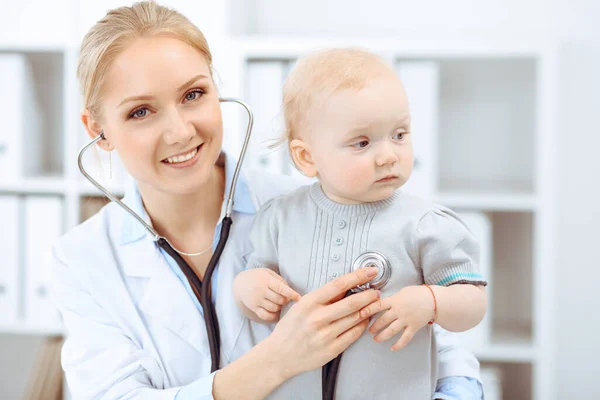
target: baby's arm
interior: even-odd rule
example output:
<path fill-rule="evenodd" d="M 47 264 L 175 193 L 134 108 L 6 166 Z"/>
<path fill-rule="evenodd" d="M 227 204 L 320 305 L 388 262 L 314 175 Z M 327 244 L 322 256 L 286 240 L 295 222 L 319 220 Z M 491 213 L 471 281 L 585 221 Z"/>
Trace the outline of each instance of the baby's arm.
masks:
<path fill-rule="evenodd" d="M 462 331 L 470 329 L 478 324 L 486 312 L 487 296 L 483 287 L 486 283 L 478 271 L 479 251 L 478 244 L 468 229 L 455 213 L 445 207 L 437 207 L 422 218 L 419 222 L 414 240 L 412 255 L 414 263 L 422 269 L 425 285 L 405 287 L 395 294 L 381 300 L 381 308 L 385 311 L 369 329 L 377 342 L 383 342 L 402 332 L 400 339 L 392 346 L 392 350 L 399 350 L 409 342 L 417 331 L 433 320 L 446 330 L 453 331 Z"/>
<path fill-rule="evenodd" d="M 283 278 L 279 275 L 278 244 L 279 222 L 277 208 L 274 204 L 276 199 L 267 203 L 260 209 L 255 218 L 249 236 L 254 250 L 249 257 L 247 269 L 238 274 L 234 281 L 234 295 L 237 305 L 246 317 L 256 322 L 271 323 L 278 321 L 281 308 L 291 300 L 298 301 L 301 296 L 290 288 Z"/>
<path fill-rule="evenodd" d="M 259 268 L 243 271 L 237 275 L 234 282 L 234 295 L 237 305 L 246 317 L 256 322 L 265 323 L 272 323 L 279 320 L 280 312 L 281 308 L 291 300 L 296 301 L 300 300 L 300 295 L 288 286 L 284 279 L 275 272 L 267 268 Z"/>
<path fill-rule="evenodd" d="M 416 242 L 418 265 L 422 268 L 425 281 L 431 289 L 428 295 L 435 298 L 437 305 L 436 323 L 448 331 L 459 332 L 473 328 L 480 322 L 485 314 L 487 306 L 487 295 L 484 287 L 487 283 L 479 271 L 480 248 L 478 242 L 458 215 L 449 209 L 440 206 L 431 211 L 421 219 L 417 229 Z M 426 286 L 421 291 L 429 291 Z"/>
<path fill-rule="evenodd" d="M 437 315 L 434 321 L 443 328 L 452 332 L 460 332 L 468 330 L 476 326 L 483 318 L 485 314 L 487 306 L 487 295 L 483 285 L 465 284 L 456 284 L 448 287 L 442 286 L 431 286 L 437 302 Z"/>

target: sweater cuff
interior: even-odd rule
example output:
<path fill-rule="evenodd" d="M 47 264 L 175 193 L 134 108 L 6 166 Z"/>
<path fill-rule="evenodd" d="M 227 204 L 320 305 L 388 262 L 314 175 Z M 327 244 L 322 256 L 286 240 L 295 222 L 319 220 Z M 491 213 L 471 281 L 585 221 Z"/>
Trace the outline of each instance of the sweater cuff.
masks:
<path fill-rule="evenodd" d="M 469 284 L 486 286 L 487 284 L 484 278 L 470 262 L 466 262 L 464 263 L 456 264 L 447 266 L 439 270 L 425 278 L 425 283 L 431 285 L 446 286 L 450 286 L 454 284 Z"/>

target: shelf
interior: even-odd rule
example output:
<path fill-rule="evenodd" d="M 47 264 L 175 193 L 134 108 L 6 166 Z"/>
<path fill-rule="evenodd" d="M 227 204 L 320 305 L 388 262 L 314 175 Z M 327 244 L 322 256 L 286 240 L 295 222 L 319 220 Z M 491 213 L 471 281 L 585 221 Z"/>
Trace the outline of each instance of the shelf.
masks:
<path fill-rule="evenodd" d="M 61 336 L 65 334 L 65 330 L 64 326 L 49 326 L 39 325 L 28 323 L 20 322 L 15 324 L 5 325 L 0 324 L 0 335 L 3 334 L 28 335 L 31 336 Z"/>
<path fill-rule="evenodd" d="M 536 352 L 532 342 L 531 335 L 524 331 L 509 332 L 507 331 L 497 333 L 493 335 L 490 345 L 484 349 L 474 349 L 474 353 L 479 360 L 485 362 L 502 362 L 525 363 L 532 363 L 536 361 Z"/>
<path fill-rule="evenodd" d="M 0 53 L 7 53 L 60 53 L 68 50 L 69 46 L 65 43 L 48 41 L 49 42 L 36 42 L 34 43 L 13 41 L 7 42 L 3 38 L 0 42 Z"/>
<path fill-rule="evenodd" d="M 14 182 L 0 182 L 0 194 L 54 194 L 63 195 L 66 191 L 66 183 L 64 179 L 59 177 L 43 177 L 41 178 L 30 178 Z"/>
<path fill-rule="evenodd" d="M 520 58 L 540 56 L 548 46 L 543 42 L 483 40 L 463 41 L 400 40 L 388 37 L 374 38 L 350 38 L 346 36 L 342 38 L 333 36 L 315 37 L 290 35 L 280 36 L 256 35 L 232 39 L 233 46 L 247 59 L 285 59 L 294 58 L 319 48 L 342 47 L 367 47 L 372 51 L 410 58 L 452 58 L 461 57 L 477 58 L 481 57 L 490 58 Z"/>
<path fill-rule="evenodd" d="M 504 192 L 475 192 L 471 193 L 449 192 L 441 193 L 434 197 L 434 201 L 452 209 L 475 209 L 489 211 L 517 211 L 534 212 L 537 208 L 537 198 L 533 195 L 518 193 L 513 194 Z"/>
<path fill-rule="evenodd" d="M 104 196 L 104 194 L 98 189 L 89 182 L 87 181 L 82 181 L 78 183 L 78 192 L 80 196 Z M 120 198 L 123 197 L 126 189 L 125 187 L 126 185 L 122 183 L 106 184 L 105 187 L 115 195 Z M 102 182 L 99 183 L 103 184 Z"/>

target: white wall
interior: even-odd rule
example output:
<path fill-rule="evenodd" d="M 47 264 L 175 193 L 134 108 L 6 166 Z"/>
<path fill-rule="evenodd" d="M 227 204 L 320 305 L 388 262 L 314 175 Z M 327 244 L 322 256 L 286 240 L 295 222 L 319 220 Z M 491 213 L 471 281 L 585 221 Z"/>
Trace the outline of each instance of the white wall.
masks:
<path fill-rule="evenodd" d="M 600 148 L 599 112 L 600 108 L 600 45 L 576 41 L 565 44 L 562 52 L 561 69 L 561 95 L 559 176 L 560 184 L 558 226 L 559 230 L 558 243 L 559 247 L 557 267 L 558 271 L 557 304 L 557 348 L 556 367 L 559 398 L 566 399 L 598 397 L 600 393 L 600 365 L 597 360 L 600 350 L 600 318 L 597 314 L 600 304 L 598 289 L 600 274 L 598 254 L 599 243 L 600 211 L 599 205 L 600 195 L 600 158 L 597 153 Z"/>
<path fill-rule="evenodd" d="M 597 284 L 600 280 L 600 271 L 598 258 L 600 215 L 599 201 L 600 197 L 600 158 L 597 153 L 600 146 L 599 112 L 600 108 L 600 28 L 600 2 L 592 0 L 560 1 L 557 10 L 560 34 L 564 41 L 561 57 L 561 92 L 559 154 L 559 191 L 558 242 L 559 246 L 557 268 L 559 275 L 556 298 L 557 346 L 556 362 L 558 399 L 594 398 L 600 396 L 600 365 L 596 359 L 600 351 L 600 319 L 594 311 L 600 309 Z"/>

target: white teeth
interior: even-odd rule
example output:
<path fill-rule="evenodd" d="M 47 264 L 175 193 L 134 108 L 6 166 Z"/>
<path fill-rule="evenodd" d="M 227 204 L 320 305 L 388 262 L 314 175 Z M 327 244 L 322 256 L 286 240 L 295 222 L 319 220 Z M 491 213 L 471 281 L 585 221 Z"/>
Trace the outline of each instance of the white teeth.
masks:
<path fill-rule="evenodd" d="M 184 162 L 192 158 L 196 155 L 197 151 L 197 147 L 190 152 L 185 155 L 177 156 L 167 158 L 167 162 L 171 164 Z"/>

